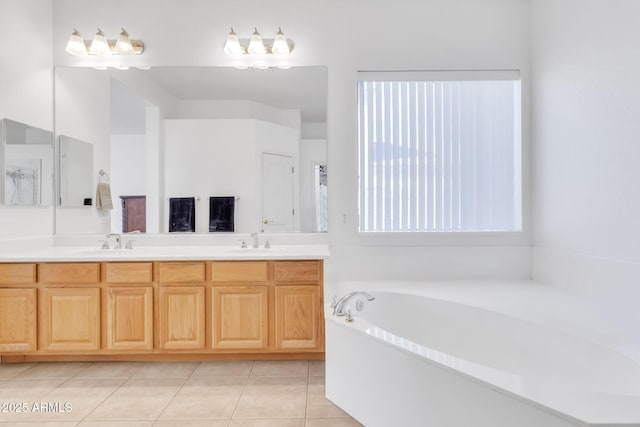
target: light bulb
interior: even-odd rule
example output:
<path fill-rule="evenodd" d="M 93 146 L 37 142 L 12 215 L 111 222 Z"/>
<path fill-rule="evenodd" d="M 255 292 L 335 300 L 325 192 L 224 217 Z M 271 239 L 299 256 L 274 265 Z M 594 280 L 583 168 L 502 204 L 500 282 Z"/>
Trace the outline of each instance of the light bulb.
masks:
<path fill-rule="evenodd" d="M 121 54 L 131 54 L 135 53 L 134 49 L 128 34 L 124 28 L 121 28 L 121 32 L 119 36 L 115 46 L 117 51 Z"/>
<path fill-rule="evenodd" d="M 84 56 L 88 54 L 84 40 L 81 34 L 75 29 L 74 30 L 69 39 L 65 48 L 66 52 L 72 55 L 79 56 Z"/>
<path fill-rule="evenodd" d="M 108 41 L 106 37 L 102 31 L 99 28 L 93 38 L 90 48 L 90 52 L 96 55 L 101 56 L 107 56 L 111 55 L 111 52 Z"/>
<path fill-rule="evenodd" d="M 290 51 L 286 38 L 280 27 L 274 39 L 273 45 L 271 51 L 274 55 L 289 55 Z"/>
<path fill-rule="evenodd" d="M 231 56 L 240 55 L 243 53 L 243 49 L 240 43 L 239 39 L 237 35 L 231 27 L 231 31 L 228 35 L 225 43 L 224 50 L 226 54 Z"/>
<path fill-rule="evenodd" d="M 257 28 L 255 28 L 250 40 L 248 48 L 248 53 L 256 55 L 262 55 L 266 53 L 266 49 L 263 43 L 261 35 L 258 33 Z"/>

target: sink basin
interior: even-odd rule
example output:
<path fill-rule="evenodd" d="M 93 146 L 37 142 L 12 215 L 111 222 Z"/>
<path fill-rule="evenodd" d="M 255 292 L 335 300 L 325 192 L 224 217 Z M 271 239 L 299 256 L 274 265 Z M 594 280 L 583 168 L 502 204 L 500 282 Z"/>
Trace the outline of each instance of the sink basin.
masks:
<path fill-rule="evenodd" d="M 225 253 L 230 254 L 242 254 L 250 256 L 251 255 L 256 255 L 269 254 L 274 252 L 278 252 L 276 248 L 235 248 L 231 249 L 225 250 Z"/>

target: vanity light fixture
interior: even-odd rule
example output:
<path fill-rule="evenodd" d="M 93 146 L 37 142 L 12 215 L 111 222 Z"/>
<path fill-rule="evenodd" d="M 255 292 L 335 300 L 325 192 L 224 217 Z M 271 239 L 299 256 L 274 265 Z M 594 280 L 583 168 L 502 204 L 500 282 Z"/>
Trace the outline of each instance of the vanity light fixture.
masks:
<path fill-rule="evenodd" d="M 271 51 L 275 55 L 287 55 L 291 52 L 285 36 L 280 27 L 278 31 L 275 36 Z"/>
<path fill-rule="evenodd" d="M 65 48 L 68 53 L 77 56 L 83 56 L 88 54 L 87 48 L 84 40 L 81 34 L 75 29 L 74 30 L 69 39 Z"/>
<path fill-rule="evenodd" d="M 102 31 L 98 28 L 96 33 L 92 39 L 91 43 L 87 43 L 79 32 L 75 28 L 68 41 L 65 50 L 70 54 L 76 56 L 85 56 L 89 55 L 104 56 L 116 55 L 141 54 L 144 50 L 144 43 L 140 40 L 131 40 L 128 33 L 123 28 L 117 40 L 109 40 Z"/>
<path fill-rule="evenodd" d="M 256 55 L 263 55 L 267 52 L 262 39 L 261 35 L 258 33 L 257 28 L 254 28 L 254 31 L 251 36 L 249 44 L 247 50 L 249 54 Z"/>
<path fill-rule="evenodd" d="M 134 54 L 134 48 L 127 32 L 123 27 L 121 32 L 117 41 L 116 40 L 115 48 L 122 54 Z"/>
<path fill-rule="evenodd" d="M 240 43 L 239 39 L 237 35 L 231 27 L 231 31 L 228 35 L 225 43 L 224 50 L 225 54 L 232 56 L 244 54 L 244 50 Z"/>
<path fill-rule="evenodd" d="M 107 56 L 111 55 L 111 51 L 108 40 L 102 31 L 98 28 L 96 33 L 93 38 L 88 52 L 99 56 Z"/>
<path fill-rule="evenodd" d="M 270 55 L 285 56 L 289 54 L 292 48 L 289 41 L 280 28 L 272 40 L 263 40 L 256 27 L 248 42 L 243 45 L 240 39 L 231 27 L 231 31 L 227 37 L 224 48 L 224 52 L 229 56 L 252 55 L 260 56 L 265 55 Z"/>

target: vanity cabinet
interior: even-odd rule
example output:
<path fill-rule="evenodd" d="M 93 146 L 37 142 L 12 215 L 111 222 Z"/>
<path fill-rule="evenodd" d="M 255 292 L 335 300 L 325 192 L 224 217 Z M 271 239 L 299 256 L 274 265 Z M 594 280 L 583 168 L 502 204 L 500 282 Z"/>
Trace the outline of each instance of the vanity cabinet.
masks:
<path fill-rule="evenodd" d="M 106 296 L 106 346 L 107 350 L 138 351 L 153 350 L 153 262 L 141 262 L 139 263 L 106 263 L 104 267 L 104 280 L 107 285 L 105 292 Z"/>
<path fill-rule="evenodd" d="M 95 351 L 100 349 L 100 289 L 96 287 L 57 287 L 39 289 L 39 323 L 38 328 L 40 342 L 39 346 L 41 350 L 54 352 Z"/>
<path fill-rule="evenodd" d="M 38 318 L 39 348 L 44 351 L 59 352 L 88 351 L 95 351 L 100 349 L 100 263 L 48 263 L 38 265 L 39 280 L 38 299 Z"/>
<path fill-rule="evenodd" d="M 159 282 L 159 305 L 158 310 L 159 344 L 161 350 L 199 350 L 205 348 L 205 262 L 167 262 L 160 263 L 158 268 Z"/>
<path fill-rule="evenodd" d="M 275 347 L 281 350 L 302 349 L 323 350 L 323 331 L 324 321 L 322 311 L 322 270 L 320 261 L 275 261 L 274 271 L 275 281 Z"/>
<path fill-rule="evenodd" d="M 324 357 L 323 283 L 322 260 L 293 261 L 259 260 L 220 261 L 176 261 L 0 263 L 0 355 L 10 361 L 77 360 L 148 360 L 257 358 L 268 359 L 292 358 L 319 359 Z"/>
<path fill-rule="evenodd" d="M 235 262 L 212 262 L 211 266 L 213 286 L 211 293 L 212 298 L 211 313 L 212 348 L 224 350 L 266 350 L 268 346 L 269 321 L 268 310 L 269 291 L 268 262 L 264 261 L 239 261 Z"/>
<path fill-rule="evenodd" d="M 35 351 L 37 347 L 37 325 L 36 321 L 37 293 L 35 288 L 36 278 L 36 264 L 0 264 L 0 353 L 26 352 Z"/>
<path fill-rule="evenodd" d="M 36 350 L 36 289 L 31 289 L 17 288 L 15 289 L 0 289 L 0 352 L 27 352 Z"/>

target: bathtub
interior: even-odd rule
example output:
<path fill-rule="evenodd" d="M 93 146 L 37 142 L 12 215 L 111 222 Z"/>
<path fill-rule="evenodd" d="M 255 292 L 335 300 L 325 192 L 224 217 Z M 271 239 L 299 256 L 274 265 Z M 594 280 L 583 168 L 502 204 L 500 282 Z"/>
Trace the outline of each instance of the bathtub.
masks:
<path fill-rule="evenodd" d="M 363 312 L 356 311 L 354 298 L 350 303 L 355 319 L 349 324 L 326 308 L 326 393 L 328 398 L 366 426 L 495 427 L 640 426 L 640 363 L 624 354 L 568 331 L 577 322 L 556 323 L 558 327 L 551 327 L 544 319 L 554 318 L 552 310 L 538 309 L 539 320 L 529 312 L 527 317 L 491 308 L 487 301 L 498 302 L 520 293 L 511 286 L 499 286 L 504 295 L 500 297 L 500 290 L 480 291 L 474 286 L 474 291 L 455 289 L 447 300 L 447 290 L 427 291 L 422 287 L 402 292 L 383 290 L 369 291 L 377 299 L 365 303 Z M 537 302 L 534 297 L 522 298 L 522 312 L 527 313 L 526 307 Z M 537 293 L 534 286 L 522 287 L 524 295 Z M 456 300 L 455 295 L 467 295 L 468 301 Z M 518 306 L 512 301 L 504 307 Z M 474 305 L 472 301 L 486 302 Z"/>

